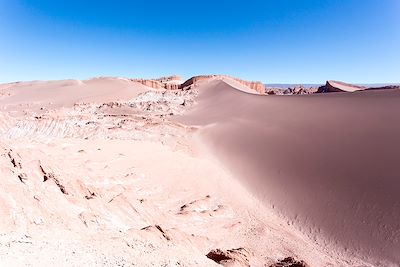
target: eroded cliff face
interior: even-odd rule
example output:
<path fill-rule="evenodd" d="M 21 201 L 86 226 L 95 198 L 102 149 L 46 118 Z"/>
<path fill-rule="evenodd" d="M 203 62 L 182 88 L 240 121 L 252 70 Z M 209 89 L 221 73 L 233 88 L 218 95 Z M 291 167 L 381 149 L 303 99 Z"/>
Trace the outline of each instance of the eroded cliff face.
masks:
<path fill-rule="evenodd" d="M 212 79 L 230 79 L 235 81 L 255 91 L 260 94 L 265 94 L 265 86 L 263 83 L 254 81 L 246 81 L 238 78 L 225 75 L 203 75 L 195 76 L 183 82 L 182 78 L 178 76 L 174 75 L 174 76 L 163 77 L 156 79 L 130 79 L 133 81 L 138 82 L 144 85 L 155 89 L 178 90 L 184 90 L 189 89 L 196 85 L 200 82 Z"/>
<path fill-rule="evenodd" d="M 156 89 L 177 90 L 181 89 L 180 85 L 183 81 L 181 77 L 176 75 L 172 75 L 174 76 L 160 77 L 162 78 L 152 79 L 130 79 L 133 81 L 138 82 L 146 86 Z"/>
<path fill-rule="evenodd" d="M 265 94 L 265 86 L 263 83 L 254 81 L 246 81 L 238 78 L 225 75 L 202 75 L 198 76 L 195 76 L 189 79 L 182 84 L 182 89 L 185 88 L 189 87 L 203 81 L 211 79 L 222 79 L 224 78 L 231 79 L 244 85 L 257 92 L 261 94 Z"/>

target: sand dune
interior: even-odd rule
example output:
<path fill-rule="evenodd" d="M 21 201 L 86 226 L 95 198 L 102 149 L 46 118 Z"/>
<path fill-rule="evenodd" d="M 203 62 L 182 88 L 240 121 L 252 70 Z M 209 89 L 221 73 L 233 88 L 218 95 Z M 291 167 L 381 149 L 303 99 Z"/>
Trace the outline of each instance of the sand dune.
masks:
<path fill-rule="evenodd" d="M 350 84 L 339 81 L 336 81 L 330 80 L 326 82 L 326 84 L 320 87 L 319 87 L 318 91 L 319 93 L 324 92 L 354 92 L 367 89 L 367 87 L 363 86 L 353 85 L 355 84 Z"/>
<path fill-rule="evenodd" d="M 312 266 L 346 265 L 347 260 L 337 255 L 327 254 L 293 227 L 289 226 L 243 188 L 197 139 L 197 128 L 176 122 L 174 118 L 195 106 L 199 90 L 194 86 L 189 90 L 155 90 L 132 81 L 114 78 L 100 78 L 86 81 L 74 80 L 18 83 L 1 85 L 0 114 L 0 188 L 0 232 L 0 265 L 67 266 L 108 266 L 123 265 L 146 266 L 214 266 L 221 264 L 228 266 L 274 266 L 284 261 L 306 263 Z M 214 79 L 203 81 L 212 85 Z M 250 88 L 239 87 L 251 93 Z"/>
<path fill-rule="evenodd" d="M 400 147 L 400 90 L 368 91 L 350 94 L 335 94 L 304 96 L 259 96 L 244 94 L 222 81 L 215 81 L 198 88 L 200 93 L 197 106 L 193 110 L 182 117 L 178 121 L 202 127 L 201 137 L 212 148 L 214 153 L 227 165 L 238 178 L 268 206 L 272 207 L 286 219 L 288 224 L 293 224 L 323 248 L 335 246 L 345 254 L 363 258 L 377 266 L 397 266 L 400 262 L 400 212 L 400 198 L 398 193 L 400 184 L 400 167 L 398 163 Z"/>
<path fill-rule="evenodd" d="M 305 96 L 261 96 L 259 84 L 219 75 L 193 77 L 189 86 L 179 90 L 154 89 L 128 79 L 112 78 L 99 78 L 83 81 L 76 80 L 27 82 L 0 85 L 0 216 L 0 265 L 69 266 L 108 266 L 123 265 L 146 266 L 321 266 L 389 266 L 398 264 L 399 200 L 396 196 L 399 170 L 396 166 L 399 148 L 397 123 L 399 91 L 392 90 Z"/>
<path fill-rule="evenodd" d="M 0 85 L 0 91 L 8 97 L 0 98 L 0 107 L 4 110 L 9 111 L 34 110 L 36 111 L 42 108 L 48 108 L 71 107 L 74 103 L 91 102 L 97 102 L 101 103 L 105 102 L 121 100 L 121 101 L 131 99 L 140 93 L 149 90 L 149 88 L 141 84 L 124 79 L 116 78 L 94 78 L 86 81 L 74 80 L 50 81 L 39 81 L 12 83 Z"/>
<path fill-rule="evenodd" d="M 396 89 L 400 89 L 400 86 L 397 84 L 386 84 L 367 85 L 369 86 L 363 85 L 364 86 L 359 85 L 351 84 L 339 81 L 338 81 L 328 80 L 325 85 L 319 87 L 317 91 L 317 93 L 339 92 L 354 92 L 366 90 L 385 90 L 389 89 L 391 90 Z"/>

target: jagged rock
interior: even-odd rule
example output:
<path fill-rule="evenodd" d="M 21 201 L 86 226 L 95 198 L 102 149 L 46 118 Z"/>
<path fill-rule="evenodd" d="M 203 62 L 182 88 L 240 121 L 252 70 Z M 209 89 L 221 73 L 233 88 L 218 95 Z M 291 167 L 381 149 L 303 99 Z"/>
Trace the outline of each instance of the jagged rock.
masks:
<path fill-rule="evenodd" d="M 161 226 L 156 224 L 156 225 L 153 226 L 153 225 L 148 226 L 141 229 L 142 230 L 150 232 L 157 232 L 161 233 L 162 237 L 166 239 L 168 241 L 172 240 L 171 239 L 171 238 L 167 233 Z"/>
<path fill-rule="evenodd" d="M 10 159 L 11 162 L 14 168 L 22 169 L 20 168 L 22 168 L 22 164 L 21 163 L 14 155 L 12 149 L 10 149 L 7 154 Z"/>
<path fill-rule="evenodd" d="M 268 88 L 266 89 L 266 93 L 269 95 L 295 95 L 312 94 L 314 93 L 319 89 L 314 87 L 307 88 L 301 85 L 298 86 L 293 87 L 290 87 L 285 89 L 283 88 Z"/>
<path fill-rule="evenodd" d="M 318 88 L 311 87 L 309 88 L 305 88 L 305 87 L 301 85 L 293 88 L 288 88 L 291 90 L 291 94 L 295 95 L 306 94 L 311 94 L 315 93 L 318 89 Z"/>
<path fill-rule="evenodd" d="M 94 192 L 90 192 L 88 189 L 89 193 L 88 195 L 85 195 L 85 198 L 88 200 L 92 199 L 97 196 L 96 195 Z"/>
<path fill-rule="evenodd" d="M 220 249 L 215 249 L 210 251 L 206 256 L 207 257 L 212 260 L 219 264 L 226 266 L 250 266 L 249 261 L 250 254 L 249 251 L 244 248 L 239 248 L 235 249 L 231 249 L 224 251 Z"/>
<path fill-rule="evenodd" d="M 287 257 L 269 266 L 272 267 L 307 267 L 307 265 L 305 262 L 300 260 L 301 261 L 296 260 L 292 257 Z"/>
<path fill-rule="evenodd" d="M 43 175 L 43 182 L 45 182 L 50 179 L 53 180 L 56 185 L 60 190 L 63 194 L 68 195 L 68 193 L 65 187 L 60 181 L 54 173 L 47 171 L 44 168 L 40 163 L 39 166 L 39 167 Z"/>
<path fill-rule="evenodd" d="M 27 176 L 26 173 L 22 173 L 18 174 L 18 176 L 19 180 L 23 183 L 25 183 L 25 180 L 27 180 Z"/>
<path fill-rule="evenodd" d="M 149 87 L 156 89 L 177 90 L 181 89 L 180 88 L 180 84 L 182 83 L 182 78 L 176 75 L 171 76 L 163 77 L 156 79 L 131 79 L 132 81 L 141 83 L 142 84 Z"/>
<path fill-rule="evenodd" d="M 130 107 L 142 110 L 147 112 L 151 112 L 158 115 L 170 115 L 179 114 L 185 110 L 189 107 L 193 105 L 194 100 L 198 93 L 196 90 L 192 90 L 184 91 L 180 90 L 178 91 L 168 91 L 162 92 L 152 91 L 148 91 L 139 95 L 133 100 L 128 103 Z"/>

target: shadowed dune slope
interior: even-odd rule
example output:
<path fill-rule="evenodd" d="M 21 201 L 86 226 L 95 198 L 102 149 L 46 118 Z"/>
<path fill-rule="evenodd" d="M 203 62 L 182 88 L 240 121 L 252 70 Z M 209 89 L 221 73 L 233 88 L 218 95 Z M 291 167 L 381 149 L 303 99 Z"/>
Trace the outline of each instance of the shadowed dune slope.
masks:
<path fill-rule="evenodd" d="M 205 126 L 201 132 L 203 138 L 212 148 L 216 154 L 232 171 L 246 185 L 267 205 L 274 207 L 281 215 L 287 218 L 289 224 L 293 223 L 322 246 L 337 245 L 355 256 L 361 257 L 380 266 L 387 266 L 400 263 L 400 163 L 400 90 L 365 91 L 363 92 L 305 96 L 260 96 L 247 94 L 236 90 L 222 81 L 214 81 L 199 87 L 200 93 L 198 107 L 178 120 L 188 124 Z"/>

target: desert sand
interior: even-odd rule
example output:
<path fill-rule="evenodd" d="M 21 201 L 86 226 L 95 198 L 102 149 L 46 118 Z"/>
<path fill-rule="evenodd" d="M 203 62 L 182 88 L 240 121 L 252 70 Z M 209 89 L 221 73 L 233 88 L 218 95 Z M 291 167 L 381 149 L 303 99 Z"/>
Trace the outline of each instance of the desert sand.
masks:
<path fill-rule="evenodd" d="M 288 224 L 295 226 L 322 247 L 329 247 L 329 244 L 339 244 L 345 253 L 359 257 L 378 266 L 397 266 L 400 262 L 400 213 L 399 180 L 400 168 L 398 163 L 400 147 L 398 139 L 400 132 L 400 90 L 369 91 L 353 93 L 324 94 L 305 96 L 255 96 L 241 93 L 222 81 L 216 81 L 200 89 L 199 104 L 180 121 L 203 127 L 202 132 L 203 139 L 212 147 L 215 154 L 225 162 L 241 181 L 267 205 L 273 208 L 287 220 Z"/>
<path fill-rule="evenodd" d="M 187 84 L 176 78 L 151 81 L 117 78 L 97 78 L 88 80 L 40 81 L 0 84 L 0 172 L 1 176 L 0 207 L 0 266 L 178 266 L 317 266 L 395 266 L 399 265 L 399 224 L 398 169 L 399 147 L 399 91 L 391 90 L 299 96 L 263 96 L 259 84 L 223 76 L 205 76 Z"/>

